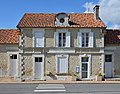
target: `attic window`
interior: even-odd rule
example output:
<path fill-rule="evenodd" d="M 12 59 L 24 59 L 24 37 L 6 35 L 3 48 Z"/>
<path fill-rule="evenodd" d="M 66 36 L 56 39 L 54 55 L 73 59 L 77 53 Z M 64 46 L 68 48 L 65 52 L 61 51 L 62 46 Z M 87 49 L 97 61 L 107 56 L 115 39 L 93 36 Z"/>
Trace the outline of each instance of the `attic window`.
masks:
<path fill-rule="evenodd" d="M 60 23 L 64 23 L 65 19 L 64 21 L 64 18 L 62 18 L 58 21 L 60 21 Z"/>

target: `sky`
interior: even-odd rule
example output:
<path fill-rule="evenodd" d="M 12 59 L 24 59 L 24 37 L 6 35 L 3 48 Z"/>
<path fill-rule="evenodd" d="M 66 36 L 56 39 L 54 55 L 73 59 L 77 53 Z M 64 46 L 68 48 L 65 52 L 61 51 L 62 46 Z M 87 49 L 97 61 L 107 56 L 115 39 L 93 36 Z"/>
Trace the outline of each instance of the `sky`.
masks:
<path fill-rule="evenodd" d="M 12 29 L 16 28 L 17 25 L 20 20 L 24 14 L 25 13 L 57 13 L 61 12 L 70 13 L 84 13 L 88 12 L 88 7 L 90 10 L 90 12 L 93 12 L 93 7 L 96 5 L 100 5 L 100 16 L 104 23 L 106 24 L 107 28 L 111 28 L 116 29 L 120 28 L 120 0 L 1 0 L 0 3 L 0 29 Z"/>

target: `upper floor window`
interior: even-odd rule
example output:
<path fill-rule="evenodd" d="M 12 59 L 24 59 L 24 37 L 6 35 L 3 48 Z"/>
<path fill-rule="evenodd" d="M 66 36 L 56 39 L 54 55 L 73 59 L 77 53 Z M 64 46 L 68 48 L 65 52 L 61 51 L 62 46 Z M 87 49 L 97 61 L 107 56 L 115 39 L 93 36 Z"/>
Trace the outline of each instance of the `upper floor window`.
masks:
<path fill-rule="evenodd" d="M 88 30 L 88 32 L 84 30 L 79 32 L 78 33 L 78 47 L 93 47 L 94 45 L 94 37 L 93 32 L 92 32 Z M 86 28 L 86 30 L 87 30 L 87 29 Z"/>
<path fill-rule="evenodd" d="M 82 47 L 88 47 L 89 45 L 88 46 L 89 42 L 89 33 L 88 32 L 86 33 L 82 33 Z"/>
<path fill-rule="evenodd" d="M 70 32 L 66 31 L 68 30 L 64 30 L 60 29 L 62 30 L 58 30 L 58 32 L 55 32 L 54 35 L 54 41 L 55 47 L 70 47 Z"/>
<path fill-rule="evenodd" d="M 44 32 L 40 31 L 36 31 L 35 33 L 34 31 L 33 44 L 34 44 L 33 47 L 44 47 Z"/>
<path fill-rule="evenodd" d="M 59 40 L 58 38 L 59 42 L 59 47 L 65 47 L 66 45 L 66 33 L 59 33 Z"/>

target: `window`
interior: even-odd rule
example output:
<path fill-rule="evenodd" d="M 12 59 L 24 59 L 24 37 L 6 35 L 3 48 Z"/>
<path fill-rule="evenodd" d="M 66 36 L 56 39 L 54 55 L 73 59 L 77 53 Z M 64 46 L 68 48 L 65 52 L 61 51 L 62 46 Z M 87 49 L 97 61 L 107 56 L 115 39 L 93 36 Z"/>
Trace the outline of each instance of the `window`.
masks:
<path fill-rule="evenodd" d="M 82 33 L 82 47 L 88 47 L 89 41 L 89 33 Z"/>
<path fill-rule="evenodd" d="M 38 31 L 34 33 L 34 46 L 37 47 L 44 47 L 44 32 L 40 31 Z"/>
<path fill-rule="evenodd" d="M 112 62 L 112 55 L 105 55 L 105 62 Z"/>
<path fill-rule="evenodd" d="M 10 56 L 10 59 L 17 59 L 17 54 L 14 54 Z"/>
<path fill-rule="evenodd" d="M 88 59 L 90 58 L 86 57 L 82 57 L 82 62 L 88 62 Z"/>
<path fill-rule="evenodd" d="M 56 30 L 56 32 L 54 32 L 54 46 L 57 47 L 70 47 L 70 32 L 67 31 L 69 30 L 63 29 L 58 30 L 60 29 Z"/>
<path fill-rule="evenodd" d="M 59 33 L 59 47 L 65 47 L 66 45 L 66 33 Z"/>
<path fill-rule="evenodd" d="M 66 57 L 58 57 L 57 68 L 57 73 L 68 73 L 68 62 Z"/>
<path fill-rule="evenodd" d="M 42 57 L 35 57 L 35 62 L 42 62 Z"/>
<path fill-rule="evenodd" d="M 64 23 L 65 22 L 64 18 L 61 18 L 60 21 L 60 23 Z"/>
<path fill-rule="evenodd" d="M 93 32 L 89 31 L 91 30 L 87 30 L 89 32 L 86 32 L 86 30 L 82 30 L 83 31 L 78 32 L 78 47 L 89 47 L 93 48 L 94 44 L 94 37 Z"/>

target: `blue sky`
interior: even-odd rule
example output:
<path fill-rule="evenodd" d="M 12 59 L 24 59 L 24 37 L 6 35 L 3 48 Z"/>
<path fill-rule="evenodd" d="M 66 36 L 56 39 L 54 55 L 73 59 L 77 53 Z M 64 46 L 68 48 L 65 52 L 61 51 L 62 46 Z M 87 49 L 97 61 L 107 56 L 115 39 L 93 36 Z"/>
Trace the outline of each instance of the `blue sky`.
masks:
<path fill-rule="evenodd" d="M 0 5 L 0 29 L 3 28 L 16 28 L 17 23 L 19 22 L 21 18 L 24 14 L 25 13 L 53 13 L 64 12 L 69 13 L 73 12 L 82 13 L 86 11 L 84 10 L 86 10 L 84 6 L 87 1 L 88 5 L 89 3 L 93 3 L 91 4 L 93 5 L 97 4 L 100 0 L 1 0 Z M 108 22 L 111 23 L 113 22 Z M 106 0 L 102 0 L 104 1 Z"/>

